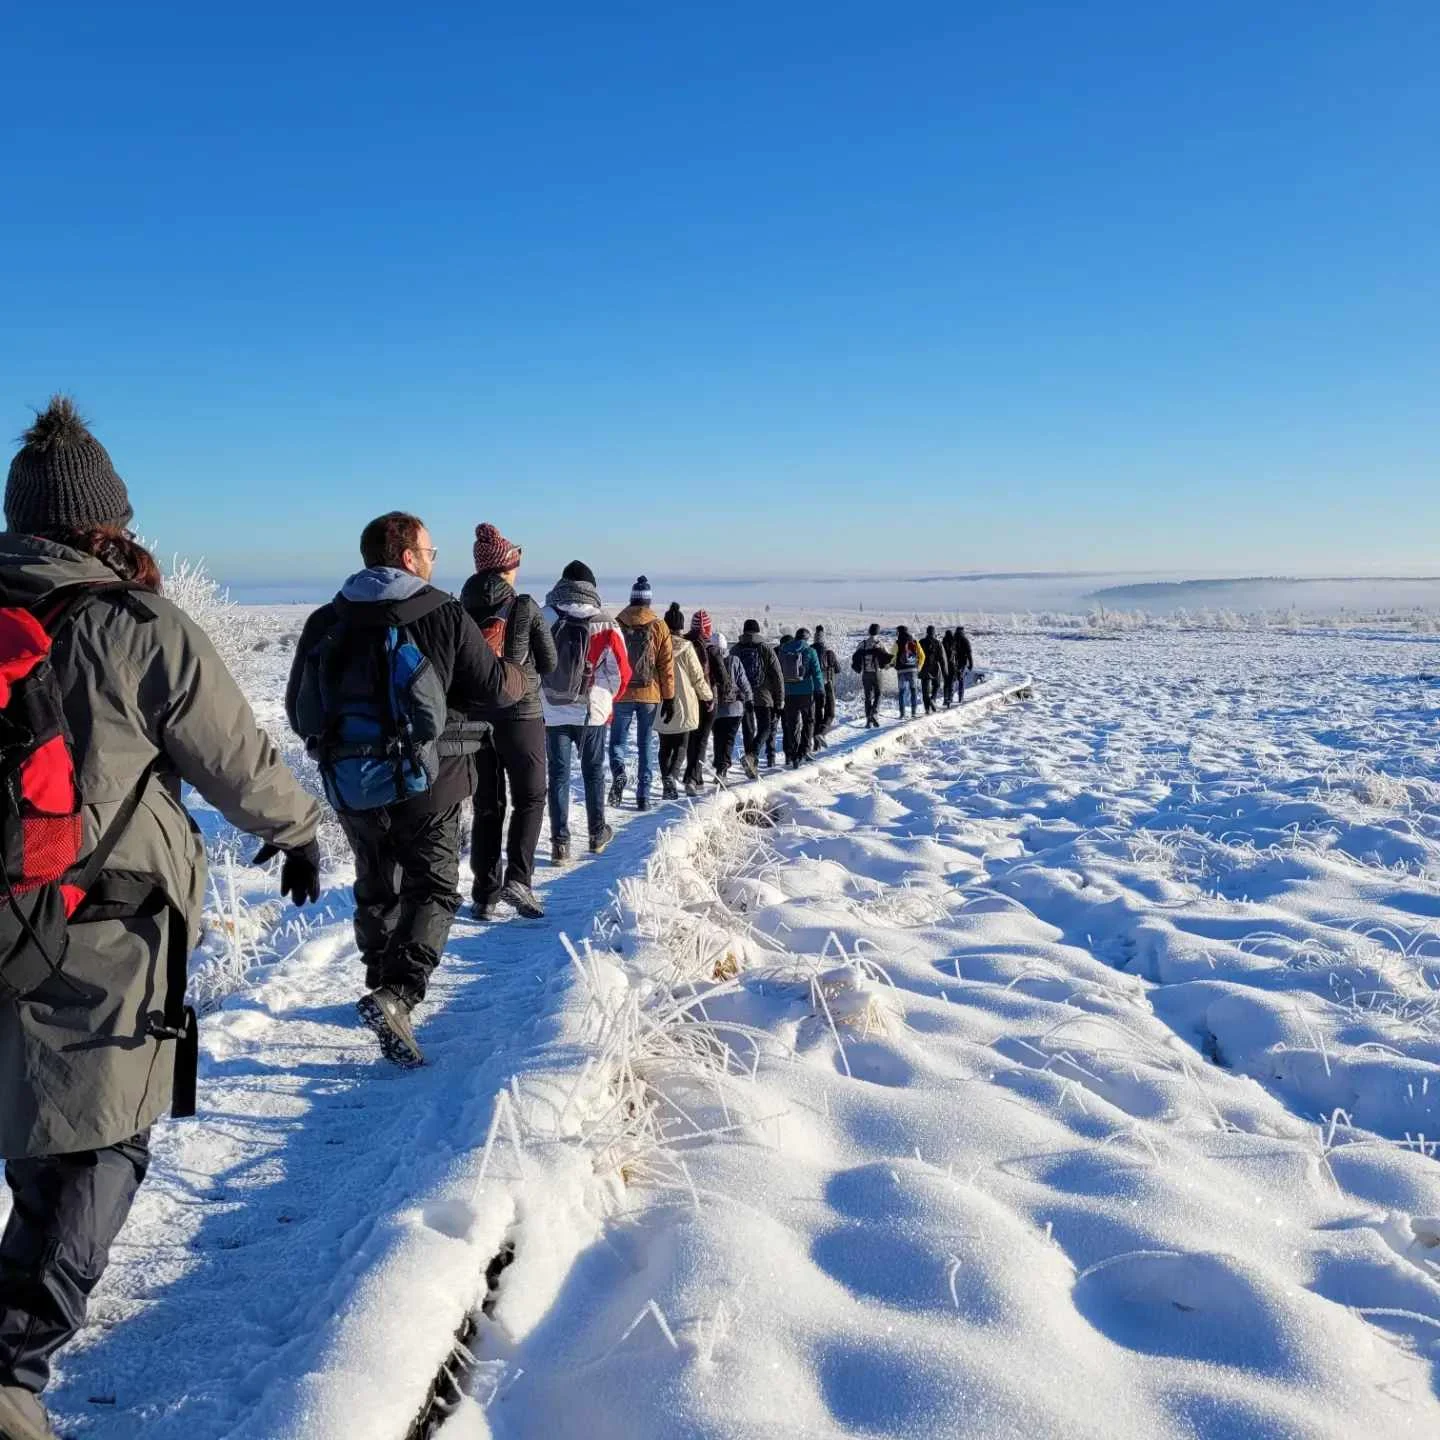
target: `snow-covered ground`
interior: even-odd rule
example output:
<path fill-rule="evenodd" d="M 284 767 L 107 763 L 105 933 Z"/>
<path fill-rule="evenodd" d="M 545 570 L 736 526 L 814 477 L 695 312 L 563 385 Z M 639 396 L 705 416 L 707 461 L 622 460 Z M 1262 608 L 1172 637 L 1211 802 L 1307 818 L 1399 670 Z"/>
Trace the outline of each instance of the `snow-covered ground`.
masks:
<path fill-rule="evenodd" d="M 1341 1436 L 1437 1433 L 1440 1320 L 1440 1066 L 1440 651 L 1419 641 L 1142 630 L 1091 643 L 1027 634 L 986 639 L 981 664 L 1035 681 L 1029 702 L 976 705 L 873 742 L 849 727 L 829 764 L 712 803 L 633 816 L 605 857 L 545 876 L 548 921 L 460 926 L 420 1025 L 433 1064 L 413 1075 L 388 1070 L 352 1017 L 358 982 L 339 868 L 308 929 L 286 929 L 279 911 L 217 904 L 205 973 L 220 1007 L 205 1020 L 201 1117 L 160 1131 L 156 1167 L 53 1397 L 67 1434 L 402 1439 L 425 1401 L 467 1308 L 484 1308 L 449 1368 L 472 1396 L 442 1428 L 444 1440 L 481 1436 Z M 286 649 L 278 640 L 246 665 L 246 683 L 273 724 Z M 227 940 L 253 934 L 252 965 Z"/>

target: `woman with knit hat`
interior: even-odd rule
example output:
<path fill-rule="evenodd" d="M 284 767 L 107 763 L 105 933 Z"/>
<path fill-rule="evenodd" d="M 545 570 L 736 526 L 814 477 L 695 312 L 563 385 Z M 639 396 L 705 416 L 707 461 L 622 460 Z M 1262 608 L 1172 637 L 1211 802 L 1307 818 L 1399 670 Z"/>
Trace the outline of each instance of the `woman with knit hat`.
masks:
<path fill-rule="evenodd" d="M 491 717 L 491 742 L 476 756 L 478 773 L 470 854 L 473 912 L 478 919 L 489 919 L 501 900 L 527 918 L 541 918 L 545 912 L 533 889 L 534 860 L 546 804 L 546 735 L 540 695 L 540 677 L 552 672 L 556 663 L 555 641 L 535 599 L 515 591 L 522 552 L 491 523 L 477 525 L 472 553 L 476 572 L 463 586 L 460 600 L 498 654 L 520 666 L 526 681 L 526 696 L 513 707 Z M 503 848 L 508 782 L 510 813 L 508 839 Z"/>
<path fill-rule="evenodd" d="M 237 827 L 265 841 L 258 859 L 284 854 L 280 887 L 299 905 L 319 898 L 318 806 L 300 788 L 205 634 L 161 594 L 158 566 L 129 533 L 132 513 L 127 491 L 106 452 L 67 399 L 58 396 L 32 426 L 10 466 L 4 500 L 7 531 L 0 541 L 0 656 L 11 663 L 39 655 L 42 664 L 28 673 L 29 701 L 57 698 L 67 733 L 28 753 L 10 726 L 8 761 L 38 776 L 43 752 L 67 813 L 45 820 L 12 803 L 3 810 L 5 903 L 0 906 L 0 1153 L 14 1201 L 0 1246 L 0 1436 L 50 1440 L 53 1434 L 41 1400 L 53 1355 L 75 1336 L 149 1164 L 149 1129 L 164 1113 L 193 1114 L 197 1048 L 194 1014 L 183 1005 L 188 956 L 197 939 L 207 883 L 204 846 L 183 802 L 187 783 Z M 8 843 L 12 830 L 32 831 L 37 826 L 79 855 L 47 854 L 26 836 L 15 852 Z"/>
<path fill-rule="evenodd" d="M 727 694 L 729 686 L 728 671 L 710 646 L 714 625 L 707 611 L 698 609 L 692 616 L 688 638 L 704 668 L 711 697 L 701 702 L 698 723 L 689 735 L 684 785 L 687 795 L 698 795 L 704 790 L 704 773 L 708 749 L 718 713 L 718 704 Z"/>
<path fill-rule="evenodd" d="M 689 638 L 684 635 L 685 619 L 677 604 L 672 604 L 664 618 L 671 635 L 675 700 L 668 714 L 662 714 L 656 726 L 660 739 L 659 767 L 665 799 L 679 798 L 679 782 L 687 761 L 689 741 L 700 722 L 702 705 L 709 704 L 713 698 L 706 665 Z"/>

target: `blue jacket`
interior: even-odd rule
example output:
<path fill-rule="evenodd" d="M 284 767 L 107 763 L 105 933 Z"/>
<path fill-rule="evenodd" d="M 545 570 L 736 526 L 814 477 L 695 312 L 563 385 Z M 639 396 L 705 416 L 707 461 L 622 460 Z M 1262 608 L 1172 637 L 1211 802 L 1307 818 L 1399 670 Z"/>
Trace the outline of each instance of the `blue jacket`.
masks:
<path fill-rule="evenodd" d="M 811 696 L 824 693 L 824 680 L 818 657 L 814 649 L 808 642 L 793 639 L 780 647 L 779 652 L 782 671 L 788 676 L 792 668 L 786 656 L 802 653 L 802 679 L 796 681 L 786 678 L 786 697 Z"/>

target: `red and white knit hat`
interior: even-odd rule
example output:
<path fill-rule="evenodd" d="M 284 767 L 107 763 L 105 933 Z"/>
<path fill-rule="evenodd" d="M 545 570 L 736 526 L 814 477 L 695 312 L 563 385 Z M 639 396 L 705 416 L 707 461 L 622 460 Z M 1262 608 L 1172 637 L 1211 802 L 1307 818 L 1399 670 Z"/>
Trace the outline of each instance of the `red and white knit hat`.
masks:
<path fill-rule="evenodd" d="M 476 527 L 473 554 L 476 573 L 501 572 L 518 567 L 521 557 L 521 549 L 505 538 L 493 524 L 483 523 Z"/>

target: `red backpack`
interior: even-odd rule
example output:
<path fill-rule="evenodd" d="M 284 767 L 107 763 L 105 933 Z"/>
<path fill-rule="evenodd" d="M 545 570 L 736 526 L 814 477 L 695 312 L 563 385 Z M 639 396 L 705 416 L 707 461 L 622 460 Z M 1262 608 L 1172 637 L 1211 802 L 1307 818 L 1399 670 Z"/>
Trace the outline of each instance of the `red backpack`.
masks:
<path fill-rule="evenodd" d="M 135 589 L 121 584 L 70 587 L 47 598 L 38 615 L 25 607 L 0 607 L 0 1003 L 28 995 L 62 966 L 68 942 L 68 922 L 99 875 L 136 808 L 152 768 L 148 766 L 83 865 L 83 802 L 78 790 L 74 752 L 63 709 L 62 694 L 50 659 L 56 631 L 94 594 Z"/>
<path fill-rule="evenodd" d="M 515 603 L 515 597 L 511 596 L 498 611 L 478 625 L 482 634 L 497 658 L 504 658 L 505 647 L 508 625 Z"/>

